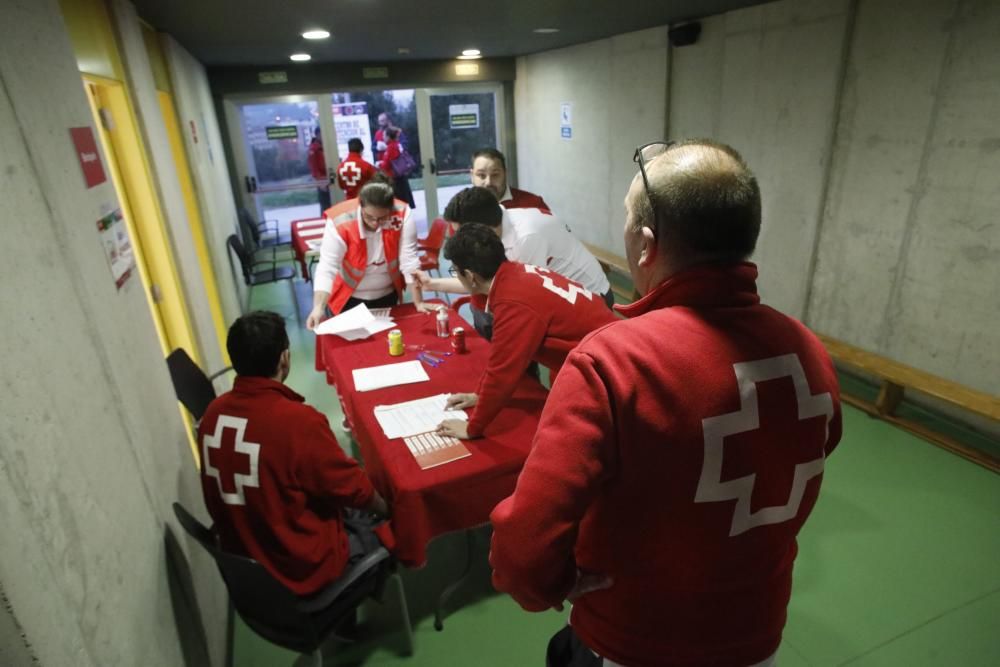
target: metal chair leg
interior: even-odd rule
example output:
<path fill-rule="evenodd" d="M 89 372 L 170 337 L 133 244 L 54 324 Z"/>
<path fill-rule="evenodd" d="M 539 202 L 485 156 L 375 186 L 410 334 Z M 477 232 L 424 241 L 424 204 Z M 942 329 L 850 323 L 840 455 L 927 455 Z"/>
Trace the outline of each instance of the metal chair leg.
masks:
<path fill-rule="evenodd" d="M 394 586 L 398 600 L 406 641 L 406 651 L 405 655 L 410 656 L 414 654 L 414 643 L 412 627 L 406 599 L 401 577 L 398 572 L 392 574 L 390 578 L 394 581 Z"/>
<path fill-rule="evenodd" d="M 445 588 L 439 596 L 437 605 L 435 611 L 435 617 L 434 626 L 437 631 L 443 631 L 444 606 L 446 602 L 469 578 L 472 569 L 475 541 L 475 534 L 474 529 L 469 529 L 465 531 L 467 540 L 467 560 L 463 571 L 460 577 Z"/>

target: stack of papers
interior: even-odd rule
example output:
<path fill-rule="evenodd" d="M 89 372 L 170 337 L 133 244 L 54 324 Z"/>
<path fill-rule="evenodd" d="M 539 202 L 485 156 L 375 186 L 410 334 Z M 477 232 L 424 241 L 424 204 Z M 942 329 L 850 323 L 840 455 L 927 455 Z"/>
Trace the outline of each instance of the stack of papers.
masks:
<path fill-rule="evenodd" d="M 361 340 L 369 337 L 374 334 L 395 327 L 395 322 L 389 318 L 377 318 L 370 312 L 365 304 L 361 304 L 351 309 L 324 321 L 313 330 L 317 335 L 330 334 L 335 334 L 349 341 Z"/>
<path fill-rule="evenodd" d="M 387 438 L 402 438 L 435 431 L 440 423 L 447 419 L 457 419 L 467 421 L 468 417 L 464 410 L 446 410 L 445 406 L 450 394 L 441 394 L 387 406 L 375 406 L 374 413 Z"/>
<path fill-rule="evenodd" d="M 410 361 L 360 369 L 356 369 L 352 371 L 356 391 L 363 392 L 388 387 L 425 381 L 429 381 L 429 377 L 419 360 Z"/>

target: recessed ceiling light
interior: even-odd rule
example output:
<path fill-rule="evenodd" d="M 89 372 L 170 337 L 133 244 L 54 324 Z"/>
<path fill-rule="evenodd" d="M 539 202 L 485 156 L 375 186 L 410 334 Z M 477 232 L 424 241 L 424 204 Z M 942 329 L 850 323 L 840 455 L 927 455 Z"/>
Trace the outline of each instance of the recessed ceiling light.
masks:
<path fill-rule="evenodd" d="M 477 56 L 481 55 L 481 51 L 478 49 L 467 49 L 462 51 L 462 56 Z"/>
<path fill-rule="evenodd" d="M 404 47 L 400 47 L 396 50 L 398 54 L 403 55 L 410 54 L 411 51 L 410 48 Z"/>
<path fill-rule="evenodd" d="M 311 55 L 304 53 L 296 53 L 298 54 L 292 54 L 290 57 L 291 61 L 302 62 L 311 60 Z"/>
<path fill-rule="evenodd" d="M 534 33 L 541 34 L 550 34 L 559 32 L 560 29 L 548 27 L 549 28 L 537 28 L 533 30 Z"/>
<path fill-rule="evenodd" d="M 457 59 L 462 60 L 482 59 L 482 55 L 461 55 L 457 57 Z"/>
<path fill-rule="evenodd" d="M 306 39 L 312 40 L 316 40 L 325 39 L 330 37 L 330 33 L 328 31 L 320 29 L 310 30 L 302 33 L 302 37 Z"/>

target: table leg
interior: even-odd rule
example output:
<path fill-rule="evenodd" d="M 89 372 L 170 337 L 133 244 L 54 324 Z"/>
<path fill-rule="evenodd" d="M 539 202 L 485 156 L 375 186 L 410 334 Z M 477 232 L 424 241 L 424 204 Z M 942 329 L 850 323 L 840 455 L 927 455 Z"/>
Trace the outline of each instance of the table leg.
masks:
<path fill-rule="evenodd" d="M 446 586 L 440 595 L 436 606 L 434 626 L 437 631 L 443 631 L 444 606 L 447 601 L 469 578 L 472 570 L 475 542 L 475 529 L 469 529 L 465 531 L 467 548 L 467 557 L 465 566 L 462 573 L 458 579 Z"/>

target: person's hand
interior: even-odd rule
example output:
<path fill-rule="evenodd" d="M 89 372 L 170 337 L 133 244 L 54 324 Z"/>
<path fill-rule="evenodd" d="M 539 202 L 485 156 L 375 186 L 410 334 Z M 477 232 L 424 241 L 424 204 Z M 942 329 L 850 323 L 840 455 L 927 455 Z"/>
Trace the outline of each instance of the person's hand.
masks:
<path fill-rule="evenodd" d="M 456 393 L 450 395 L 446 402 L 445 410 L 464 409 L 474 407 L 478 401 L 478 396 L 474 393 Z"/>
<path fill-rule="evenodd" d="M 448 436 L 463 439 L 468 439 L 468 422 L 464 420 L 454 419 L 449 419 L 442 422 L 438 427 L 436 431 L 437 435 Z"/>
<path fill-rule="evenodd" d="M 596 573 L 587 573 L 577 569 L 576 577 L 576 581 L 573 587 L 566 595 L 566 600 L 570 602 L 574 602 L 580 597 L 588 593 L 609 588 L 614 584 L 613 579 L 607 575 Z M 563 604 L 554 606 L 557 611 L 563 611 Z"/>
<path fill-rule="evenodd" d="M 443 305 L 424 302 L 416 303 L 415 301 L 415 306 L 417 311 L 423 313 L 435 313 L 442 309 Z"/>
<path fill-rule="evenodd" d="M 433 282 L 433 280 L 429 274 L 422 270 L 417 270 L 412 275 L 414 282 L 424 289 L 429 289 Z"/>
<path fill-rule="evenodd" d="M 324 312 L 324 305 L 320 305 L 313 308 L 306 320 L 306 328 L 311 331 L 322 321 Z"/>

